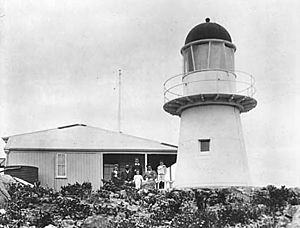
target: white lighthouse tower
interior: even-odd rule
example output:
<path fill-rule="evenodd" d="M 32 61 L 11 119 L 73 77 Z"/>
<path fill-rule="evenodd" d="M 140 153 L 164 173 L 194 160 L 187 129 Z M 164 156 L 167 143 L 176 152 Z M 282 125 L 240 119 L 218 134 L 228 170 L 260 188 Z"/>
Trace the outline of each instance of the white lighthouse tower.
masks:
<path fill-rule="evenodd" d="M 235 71 L 234 62 L 234 55 L 236 48 L 227 30 L 217 23 L 211 23 L 208 17 L 205 23 L 199 24 L 190 31 L 181 50 L 183 57 L 183 73 L 172 77 L 165 82 L 165 98 L 164 111 L 181 117 L 175 181 L 175 187 L 179 188 L 202 187 L 245 186 L 249 184 L 249 173 L 241 123 L 240 114 L 252 110 L 258 102 L 252 97 L 255 91 L 253 86 L 254 80 L 251 75 Z"/>

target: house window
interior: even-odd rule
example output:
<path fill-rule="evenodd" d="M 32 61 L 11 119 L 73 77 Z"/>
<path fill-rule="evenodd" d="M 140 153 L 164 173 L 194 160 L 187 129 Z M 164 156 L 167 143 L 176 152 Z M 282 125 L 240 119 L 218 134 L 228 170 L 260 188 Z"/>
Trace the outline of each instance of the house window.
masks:
<path fill-rule="evenodd" d="M 56 159 L 56 177 L 59 178 L 66 178 L 66 154 L 62 153 L 58 153 Z"/>
<path fill-rule="evenodd" d="M 210 151 L 210 139 L 201 139 L 197 140 L 199 141 L 200 152 L 206 152 Z"/>

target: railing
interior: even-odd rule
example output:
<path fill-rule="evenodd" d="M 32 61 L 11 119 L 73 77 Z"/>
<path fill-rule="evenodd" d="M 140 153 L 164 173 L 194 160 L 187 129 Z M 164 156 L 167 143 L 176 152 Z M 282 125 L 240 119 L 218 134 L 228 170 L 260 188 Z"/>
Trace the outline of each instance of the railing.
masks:
<path fill-rule="evenodd" d="M 235 91 L 229 93 L 251 97 L 255 94 L 256 90 L 254 86 L 255 80 L 253 76 L 245 72 L 239 71 L 228 71 L 220 69 L 209 69 L 205 70 L 200 70 L 194 71 L 187 73 L 180 74 L 170 77 L 164 84 L 164 104 L 171 100 L 181 97 L 189 95 L 195 95 L 189 93 L 184 95 L 184 88 L 191 87 L 195 88 L 199 87 L 200 89 L 194 94 L 202 93 L 201 88 L 205 88 L 206 85 L 214 85 L 213 91 L 209 92 L 203 90 L 203 93 L 222 93 L 219 85 L 226 83 L 230 84 L 235 86 Z M 184 80 L 186 77 L 195 73 L 199 74 L 195 77 L 198 78 L 191 81 Z M 207 72 L 216 72 L 213 77 L 206 78 L 200 74 Z M 228 77 L 225 78 L 225 79 L 218 76 L 219 73 L 224 75 L 225 73 Z"/>

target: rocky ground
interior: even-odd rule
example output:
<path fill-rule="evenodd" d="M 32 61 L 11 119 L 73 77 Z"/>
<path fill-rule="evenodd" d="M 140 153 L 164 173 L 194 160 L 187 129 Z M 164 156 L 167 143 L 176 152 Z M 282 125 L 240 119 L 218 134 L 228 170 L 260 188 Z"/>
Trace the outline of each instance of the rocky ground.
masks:
<path fill-rule="evenodd" d="M 81 227 L 85 228 L 100 227 L 115 227 L 119 228 L 132 227 L 176 227 L 180 228 L 215 227 L 300 227 L 300 194 L 299 189 L 277 188 L 273 186 L 268 186 L 264 188 L 242 188 L 202 189 L 193 189 L 185 191 L 174 190 L 170 192 L 160 192 L 156 190 L 142 190 L 138 192 L 133 188 L 126 186 L 118 187 L 109 182 L 104 182 L 104 187 L 94 192 L 90 183 L 77 184 L 65 186 L 58 192 L 39 186 L 28 186 L 16 183 L 12 180 L 0 185 L 1 194 L 0 227 L 45 227 L 49 228 L 62 227 Z"/>

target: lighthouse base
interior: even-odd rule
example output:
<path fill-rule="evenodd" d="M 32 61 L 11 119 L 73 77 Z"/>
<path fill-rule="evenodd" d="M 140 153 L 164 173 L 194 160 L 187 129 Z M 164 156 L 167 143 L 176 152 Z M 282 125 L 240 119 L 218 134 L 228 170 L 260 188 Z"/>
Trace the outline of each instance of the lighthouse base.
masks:
<path fill-rule="evenodd" d="M 236 186 L 249 186 L 250 180 L 247 159 L 244 142 L 240 117 L 240 110 L 236 107 L 224 105 L 206 105 L 193 107 L 186 109 L 181 113 L 181 120 L 179 141 L 177 159 L 177 164 L 175 180 L 175 188 L 215 187 Z"/>

